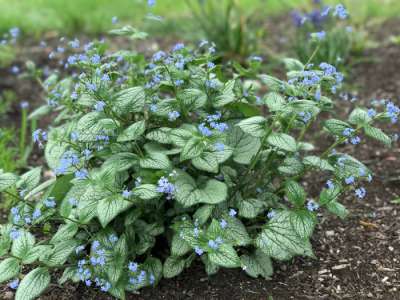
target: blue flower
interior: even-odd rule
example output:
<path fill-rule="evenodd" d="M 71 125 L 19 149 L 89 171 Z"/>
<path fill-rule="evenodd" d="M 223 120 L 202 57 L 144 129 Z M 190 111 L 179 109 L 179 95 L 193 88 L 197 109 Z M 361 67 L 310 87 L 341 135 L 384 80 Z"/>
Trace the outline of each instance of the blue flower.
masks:
<path fill-rule="evenodd" d="M 97 101 L 94 106 L 95 110 L 98 112 L 99 112 L 103 111 L 105 106 L 106 106 L 106 103 L 103 101 Z"/>
<path fill-rule="evenodd" d="M 370 118 L 372 118 L 376 116 L 376 114 L 377 114 L 375 109 L 369 108 L 371 109 L 368 109 L 367 113 Z"/>
<path fill-rule="evenodd" d="M 175 191 L 175 186 L 171 183 L 170 183 L 166 177 L 161 177 L 158 181 L 157 192 L 167 194 L 167 199 L 172 199 Z"/>
<path fill-rule="evenodd" d="M 156 112 L 158 108 L 156 104 L 151 104 L 150 107 L 150 111 L 152 112 Z"/>
<path fill-rule="evenodd" d="M 180 113 L 177 111 L 173 111 L 168 113 L 168 117 L 169 121 L 174 121 L 180 117 Z"/>
<path fill-rule="evenodd" d="M 164 51 L 159 51 L 157 52 L 153 55 L 152 60 L 155 62 L 157 62 L 164 58 L 166 55 Z"/>
<path fill-rule="evenodd" d="M 355 129 L 349 128 L 347 128 L 343 130 L 342 134 L 347 137 L 351 136 L 353 134 L 354 130 Z"/>
<path fill-rule="evenodd" d="M 109 282 L 105 282 L 101 287 L 101 291 L 106 292 L 111 288 L 111 284 Z"/>
<path fill-rule="evenodd" d="M 48 199 L 44 200 L 44 205 L 49 208 L 54 208 L 56 205 L 56 203 L 53 197 L 49 197 L 51 198 L 46 198 Z"/>
<path fill-rule="evenodd" d="M 200 256 L 204 253 L 203 249 L 199 248 L 201 247 L 195 246 L 195 249 L 194 250 L 196 254 Z"/>
<path fill-rule="evenodd" d="M 118 241 L 118 237 L 114 234 L 111 234 L 108 238 L 111 243 L 113 244 L 117 242 Z"/>
<path fill-rule="evenodd" d="M 212 131 L 207 127 L 206 127 L 204 123 L 202 123 L 198 125 L 198 129 L 200 133 L 204 136 L 207 136 L 208 137 L 212 135 Z"/>
<path fill-rule="evenodd" d="M 126 189 L 122 192 L 123 199 L 124 198 L 128 198 L 132 195 L 132 191 L 130 191 Z"/>
<path fill-rule="evenodd" d="M 355 194 L 359 199 L 363 199 L 366 195 L 366 189 L 363 187 L 361 187 L 355 190 Z"/>
<path fill-rule="evenodd" d="M 12 38 L 17 39 L 20 34 L 20 29 L 18 27 L 14 27 L 10 29 L 9 32 L 12 37 Z"/>
<path fill-rule="evenodd" d="M 221 152 L 225 150 L 225 145 L 223 143 L 219 142 L 218 142 L 214 144 L 214 148 L 219 152 Z"/>
<path fill-rule="evenodd" d="M 129 262 L 128 269 L 132 272 L 137 272 L 138 268 L 138 264 L 135 262 Z"/>
<path fill-rule="evenodd" d="M 80 42 L 79 40 L 75 38 L 72 42 L 71 40 L 69 44 L 72 48 L 76 48 L 75 49 L 80 47 Z"/>
<path fill-rule="evenodd" d="M 220 225 L 222 229 L 226 228 L 228 224 L 226 221 L 226 220 L 223 219 L 220 221 Z"/>
<path fill-rule="evenodd" d="M 81 245 L 75 248 L 75 253 L 78 254 L 85 249 L 85 246 Z"/>
<path fill-rule="evenodd" d="M 33 211 L 32 216 L 33 219 L 38 219 L 41 215 L 41 210 L 38 208 L 37 208 Z"/>
<path fill-rule="evenodd" d="M 111 20 L 112 24 L 116 24 L 118 22 L 118 18 L 119 17 L 115 16 L 114 17 L 113 16 Z"/>
<path fill-rule="evenodd" d="M 99 64 L 101 62 L 101 58 L 100 55 L 96 54 L 94 55 L 90 58 L 90 59 L 93 65 L 94 64 Z"/>
<path fill-rule="evenodd" d="M 345 183 L 349 185 L 354 183 L 355 181 L 355 180 L 354 176 L 350 176 L 346 178 L 345 179 Z"/>
<path fill-rule="evenodd" d="M 181 79 L 177 79 L 179 80 L 175 80 L 175 82 L 174 82 L 176 86 L 180 86 L 185 82 Z"/>
<path fill-rule="evenodd" d="M 207 65 L 208 68 L 211 69 L 215 67 L 215 64 L 212 62 L 208 62 Z"/>
<path fill-rule="evenodd" d="M 229 214 L 231 217 L 235 217 L 237 213 L 236 210 L 232 209 L 229 210 Z"/>
<path fill-rule="evenodd" d="M 333 14 L 333 15 L 338 17 L 340 19 L 346 19 L 348 17 L 348 13 L 344 6 L 342 4 L 338 4 L 337 6 L 336 4 L 335 10 Z"/>
<path fill-rule="evenodd" d="M 20 234 L 21 234 L 19 230 L 15 228 L 12 228 L 10 232 L 10 238 L 13 240 L 15 240 L 19 238 Z"/>
<path fill-rule="evenodd" d="M 97 85 L 94 83 L 88 83 L 87 82 L 86 87 L 88 90 L 93 92 L 97 90 Z"/>
<path fill-rule="evenodd" d="M 329 190 L 330 189 L 334 189 L 335 187 L 335 186 L 332 180 L 328 180 L 326 183 L 326 184 Z"/>
<path fill-rule="evenodd" d="M 173 47 L 172 51 L 174 52 L 184 49 L 185 47 L 183 43 L 178 43 Z"/>
<path fill-rule="evenodd" d="M 210 248 L 215 250 L 218 249 L 219 246 L 217 242 L 213 240 L 209 240 L 208 243 L 208 245 Z"/>
<path fill-rule="evenodd" d="M 307 208 L 309 211 L 313 211 L 318 210 L 319 206 L 315 201 L 311 200 L 310 199 L 307 203 Z"/>
<path fill-rule="evenodd" d="M 21 71 L 20 70 L 18 66 L 13 66 L 11 69 L 11 73 L 16 74 L 17 74 Z"/>
<path fill-rule="evenodd" d="M 350 139 L 352 140 L 350 140 L 353 145 L 356 145 L 360 143 L 361 141 L 360 137 L 356 136 L 352 138 Z"/>
<path fill-rule="evenodd" d="M 78 132 L 73 131 L 72 133 L 71 131 L 70 137 L 72 142 L 76 142 L 78 140 L 79 136 Z"/>
<path fill-rule="evenodd" d="M 80 179 L 78 180 L 83 180 L 87 178 L 88 176 L 88 171 L 85 169 L 80 169 L 82 170 L 77 170 L 75 173 L 75 178 Z"/>
<path fill-rule="evenodd" d="M 320 31 L 322 32 L 316 32 L 312 34 L 319 40 L 321 40 L 325 39 L 326 35 L 326 32 L 324 31 Z"/>
<path fill-rule="evenodd" d="M 17 289 L 19 285 L 19 279 L 17 278 L 15 279 L 8 284 L 8 286 L 12 289 Z"/>
<path fill-rule="evenodd" d="M 148 6 L 152 7 L 155 6 L 156 2 L 156 0 L 149 0 L 147 1 L 148 5 Z"/>
<path fill-rule="evenodd" d="M 272 209 L 272 210 L 269 211 L 267 215 L 268 218 L 271 219 L 275 217 L 276 215 L 276 211 Z"/>

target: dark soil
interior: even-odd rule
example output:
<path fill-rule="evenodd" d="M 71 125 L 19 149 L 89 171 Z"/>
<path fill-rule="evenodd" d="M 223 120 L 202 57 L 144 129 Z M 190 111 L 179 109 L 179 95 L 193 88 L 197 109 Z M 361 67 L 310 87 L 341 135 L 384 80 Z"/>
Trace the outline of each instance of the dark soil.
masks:
<path fill-rule="evenodd" d="M 253 279 L 240 270 L 222 270 L 216 275 L 208 277 L 200 263 L 194 263 L 192 267 L 176 278 L 162 281 L 155 289 L 143 289 L 139 294 L 130 294 L 127 299 L 269 299 L 345 299 L 400 299 L 400 205 L 391 203 L 393 199 L 400 196 L 400 150 L 398 142 L 392 149 L 385 149 L 380 144 L 369 141 L 356 147 L 346 146 L 347 150 L 366 163 L 375 173 L 374 181 L 367 186 L 368 196 L 363 200 L 356 200 L 353 195 L 346 196 L 342 201 L 350 211 L 349 218 L 342 220 L 327 214 L 321 214 L 312 242 L 317 259 L 299 258 L 283 263 L 275 262 L 275 272 L 271 280 Z M 371 98 L 390 98 L 399 105 L 400 85 L 400 46 L 386 44 L 382 38 L 382 47 L 366 51 L 366 57 L 371 59 L 356 66 L 351 77 L 359 91 L 359 100 L 367 104 Z M 63 287 L 53 285 L 41 299 L 49 300 L 74 299 L 113 299 L 108 296 L 80 285 L 67 284 Z M 388 22 L 380 27 L 375 34 L 380 38 L 400 29 L 400 20 Z M 321 178 L 311 178 L 309 187 L 311 191 L 319 189 L 327 179 Z M 6 288 L 0 289 L 0 294 L 5 299 L 12 299 L 13 293 Z M 400 133 L 398 125 L 387 130 Z M 354 105 L 343 101 L 344 108 Z M 321 144 L 326 143 L 321 138 Z"/>

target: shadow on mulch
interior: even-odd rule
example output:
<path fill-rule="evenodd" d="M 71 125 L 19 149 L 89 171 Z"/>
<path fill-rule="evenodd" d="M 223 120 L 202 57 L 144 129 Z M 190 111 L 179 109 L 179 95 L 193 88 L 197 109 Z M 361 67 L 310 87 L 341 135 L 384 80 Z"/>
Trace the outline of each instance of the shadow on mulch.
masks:
<path fill-rule="evenodd" d="M 370 141 L 356 147 L 344 146 L 353 154 L 368 165 L 375 173 L 375 180 L 367 186 L 368 195 L 362 202 L 351 195 L 346 196 L 342 201 L 350 211 L 350 216 L 344 221 L 327 214 L 318 216 L 320 221 L 312 240 L 317 260 L 299 258 L 283 263 L 275 262 L 275 272 L 271 280 L 252 279 L 239 270 L 223 270 L 209 278 L 200 263 L 196 263 L 176 278 L 168 280 L 162 280 L 157 288 L 141 290 L 137 295 L 133 294 L 127 295 L 129 299 L 266 299 L 270 296 L 274 299 L 400 299 L 400 224 L 399 220 L 400 206 L 389 202 L 400 194 L 400 154 L 399 143 L 391 149 L 382 148 L 380 144 Z M 359 95 L 360 101 L 368 101 L 373 98 L 390 98 L 399 105 L 400 85 L 400 46 L 390 45 L 367 51 L 366 56 L 379 59 L 373 62 L 365 62 L 356 66 L 352 75 L 356 85 L 361 87 Z M 67 284 L 63 287 L 53 286 L 40 299 L 46 300 L 81 299 L 91 299 L 104 300 L 113 298 L 80 285 Z M 390 21 L 381 27 L 376 34 L 394 32 L 400 28 L 400 21 Z M 309 189 L 318 191 L 327 179 L 321 178 L 312 178 Z M 14 296 L 10 290 L 0 288 L 0 295 L 5 299 L 10 299 Z M 390 128 L 394 132 L 400 132 L 398 128 Z"/>

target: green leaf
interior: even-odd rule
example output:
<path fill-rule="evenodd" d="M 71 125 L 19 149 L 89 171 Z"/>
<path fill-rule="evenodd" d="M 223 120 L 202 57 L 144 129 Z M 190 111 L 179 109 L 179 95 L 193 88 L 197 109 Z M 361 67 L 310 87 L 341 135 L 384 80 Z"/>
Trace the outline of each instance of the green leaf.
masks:
<path fill-rule="evenodd" d="M 248 134 L 244 133 L 239 127 L 235 126 L 230 126 L 230 129 L 227 134 L 227 143 L 233 150 L 233 160 L 240 164 L 246 164 L 244 165 L 250 164 L 252 158 L 258 151 L 261 146 L 260 138 L 253 137 Z"/>
<path fill-rule="evenodd" d="M 282 89 L 283 83 L 283 81 L 271 76 L 263 74 L 262 74 L 258 76 L 262 83 L 266 85 L 269 90 L 274 92 L 278 92 Z"/>
<path fill-rule="evenodd" d="M 301 238 L 306 239 L 310 238 L 312 234 L 317 220 L 316 221 L 316 216 L 311 212 L 305 209 L 297 209 L 299 210 L 290 211 L 290 220 L 292 227 L 295 231 Z"/>
<path fill-rule="evenodd" d="M 36 187 L 39 183 L 40 181 L 42 168 L 41 167 L 37 167 L 23 174 L 19 179 L 16 184 L 17 188 L 29 190 L 29 191 Z"/>
<path fill-rule="evenodd" d="M 374 139 L 379 141 L 388 147 L 391 146 L 392 142 L 391 138 L 387 135 L 380 129 L 375 127 L 369 126 L 368 125 L 364 127 L 364 131 L 366 135 Z"/>
<path fill-rule="evenodd" d="M 183 102 L 185 106 L 192 110 L 198 109 L 202 107 L 206 104 L 207 99 L 207 95 L 205 92 L 198 89 L 194 89 L 190 88 L 192 89 L 186 89 L 182 91 L 178 94 L 178 99 L 182 99 Z"/>
<path fill-rule="evenodd" d="M 0 263 L 0 283 L 2 283 L 17 276 L 19 274 L 20 268 L 19 262 L 17 258 L 9 257 L 11 258 L 7 258 Z"/>
<path fill-rule="evenodd" d="M 144 109 L 145 99 L 146 97 L 144 89 L 141 87 L 134 87 L 125 89 L 117 93 L 113 102 L 113 108 L 117 113 L 124 114 L 131 112 L 142 112 Z"/>
<path fill-rule="evenodd" d="M 108 194 L 101 188 L 95 185 L 90 185 L 84 190 L 82 194 L 76 197 L 78 201 L 78 205 L 77 209 L 80 222 L 84 224 L 88 223 L 96 216 L 97 212 L 97 205 L 100 200 L 105 198 Z"/>
<path fill-rule="evenodd" d="M 132 141 L 138 139 L 145 131 L 146 126 L 145 125 L 145 121 L 143 120 L 141 121 L 139 121 L 131 125 L 127 128 L 118 136 L 117 141 L 120 142 Z"/>
<path fill-rule="evenodd" d="M 177 234 L 174 234 L 171 242 L 171 255 L 174 256 L 182 256 L 186 254 L 192 250 L 191 246 L 183 239 L 179 236 L 179 233 L 175 233 Z"/>
<path fill-rule="evenodd" d="M 349 213 L 347 209 L 340 203 L 336 201 L 330 201 L 330 202 L 326 204 L 326 208 L 332 213 L 338 216 L 343 219 L 346 218 Z"/>
<path fill-rule="evenodd" d="M 185 260 L 178 257 L 169 256 L 166 260 L 165 260 L 163 268 L 163 274 L 165 278 L 171 278 L 176 276 L 180 274 L 183 270 L 185 266 Z"/>
<path fill-rule="evenodd" d="M 203 140 L 197 137 L 191 137 L 193 138 L 189 139 L 183 148 L 180 156 L 180 160 L 182 161 L 194 158 L 200 156 L 204 150 L 206 145 L 205 144 Z"/>
<path fill-rule="evenodd" d="M 33 112 L 29 114 L 28 119 L 31 120 L 37 120 L 42 117 L 48 115 L 52 110 L 51 106 L 47 105 L 43 105 L 34 110 Z"/>
<path fill-rule="evenodd" d="M 78 231 L 79 228 L 77 223 L 72 222 L 60 225 L 56 233 L 55 233 L 50 241 L 51 244 L 55 244 L 59 242 L 73 238 Z"/>
<path fill-rule="evenodd" d="M 114 170 L 123 171 L 125 171 L 129 169 L 138 163 L 139 159 L 140 158 L 136 155 L 132 153 L 126 152 L 122 152 L 113 155 L 106 160 L 103 165 L 104 168 L 110 168 Z"/>
<path fill-rule="evenodd" d="M 78 241 L 71 239 L 65 239 L 67 240 L 60 241 L 55 244 L 55 246 L 50 253 L 46 255 L 42 258 L 40 259 L 48 266 L 53 267 L 58 266 L 62 266 L 67 260 L 70 255 L 74 252 L 76 248 L 79 244 Z"/>
<path fill-rule="evenodd" d="M 157 186 L 152 184 L 141 184 L 141 185 L 137 187 L 132 190 L 134 196 L 136 196 L 140 198 L 140 199 L 147 200 L 153 199 L 159 197 L 159 192 L 157 192 Z"/>
<path fill-rule="evenodd" d="M 266 127 L 265 129 L 266 124 L 266 120 L 264 117 L 260 116 L 257 116 L 249 118 L 243 120 L 239 122 L 236 126 L 240 127 L 244 132 L 251 135 L 251 136 L 258 137 L 263 137 L 266 133 Z"/>
<path fill-rule="evenodd" d="M 4 191 L 15 184 L 17 182 L 18 178 L 19 177 L 11 173 L 3 173 L 3 172 L 0 168 L 0 192 Z"/>
<path fill-rule="evenodd" d="M 201 225 L 205 224 L 211 216 L 214 208 L 214 207 L 215 206 L 206 204 L 201 206 L 200 206 L 196 211 L 193 216 L 194 221 L 195 220 Z"/>
<path fill-rule="evenodd" d="M 219 167 L 218 159 L 218 155 L 214 152 L 202 152 L 200 156 L 193 158 L 192 161 L 193 166 L 200 170 L 205 171 L 212 173 L 218 173 Z"/>
<path fill-rule="evenodd" d="M 363 126 L 367 124 L 372 120 L 368 115 L 367 111 L 363 109 L 359 108 L 357 108 L 353 110 L 348 119 L 350 123 L 356 125 Z"/>
<path fill-rule="evenodd" d="M 249 235 L 244 224 L 237 218 L 233 218 L 228 216 L 225 216 L 224 220 L 228 223 L 227 224 L 226 228 L 224 228 L 222 235 L 225 241 L 226 240 L 231 244 L 235 246 L 244 246 L 249 244 L 253 241 L 252 240 Z"/>
<path fill-rule="evenodd" d="M 293 137 L 283 133 L 273 133 L 267 138 L 267 142 L 271 145 L 278 148 L 279 149 L 284 150 L 290 152 L 296 152 L 297 150 L 297 145 L 295 140 Z"/>
<path fill-rule="evenodd" d="M 184 207 L 188 207 L 197 204 L 201 203 L 216 204 L 225 201 L 227 194 L 227 186 L 222 182 L 212 179 L 207 181 L 204 187 L 198 188 L 196 184 L 192 178 L 188 175 L 183 173 L 179 175 L 175 183 L 176 191 L 176 200 L 184 206 Z"/>
<path fill-rule="evenodd" d="M 116 128 L 118 124 L 117 124 L 115 120 L 106 117 L 103 113 L 99 112 L 89 112 L 82 117 L 78 122 L 76 131 L 78 132 L 79 136 L 79 141 L 84 142 L 92 142 L 96 141 L 98 135 L 103 135 L 108 133 L 112 130 Z"/>
<path fill-rule="evenodd" d="M 300 236 L 293 227 L 291 219 L 293 216 L 289 211 L 279 211 L 275 217 L 270 220 L 260 234 L 256 237 L 255 244 L 259 249 L 269 256 L 278 260 L 287 260 L 296 255 L 303 255 L 312 257 L 314 256 L 309 241 Z"/>
<path fill-rule="evenodd" d="M 304 156 L 303 162 L 305 165 L 314 167 L 323 170 L 332 171 L 336 170 L 334 168 L 328 161 L 317 156 L 306 156 L 305 158 Z"/>
<path fill-rule="evenodd" d="M 50 276 L 47 268 L 41 267 L 33 270 L 26 275 L 21 282 L 18 288 L 15 296 L 15 300 L 33 300 L 38 296 L 46 289 L 50 282 Z"/>
<path fill-rule="evenodd" d="M 28 257 L 29 254 L 35 243 L 35 239 L 33 235 L 27 231 L 21 230 L 18 238 L 14 240 L 12 245 L 11 252 L 13 255 L 23 260 Z"/>
<path fill-rule="evenodd" d="M 300 207 L 304 205 L 306 198 L 306 193 L 304 189 L 298 182 L 291 180 L 286 182 L 285 187 L 285 192 L 288 199 L 291 203 L 298 207 Z"/>
<path fill-rule="evenodd" d="M 287 70 L 290 71 L 302 71 L 306 68 L 305 67 L 299 60 L 291 58 L 284 58 L 283 61 Z"/>
<path fill-rule="evenodd" d="M 212 252 L 208 253 L 208 256 L 211 262 L 217 265 L 228 268 L 235 268 L 240 266 L 240 259 L 235 250 L 231 245 L 224 243 L 219 245 L 218 249 L 212 251 Z"/>
<path fill-rule="evenodd" d="M 221 107 L 234 101 L 235 101 L 235 96 L 234 92 L 235 80 L 233 79 L 225 83 L 224 87 L 221 94 L 215 98 L 215 102 L 213 103 L 215 107 Z"/>
<path fill-rule="evenodd" d="M 153 141 L 163 144 L 171 144 L 172 142 L 170 135 L 172 128 L 162 127 L 149 132 L 146 136 L 146 138 Z"/>
<path fill-rule="evenodd" d="M 181 148 L 185 147 L 185 146 L 190 138 L 191 139 L 193 137 L 193 133 L 190 131 L 183 128 L 180 128 L 171 130 L 169 136 L 170 140 L 177 146 Z"/>
<path fill-rule="evenodd" d="M 254 198 L 251 198 L 247 199 L 242 199 L 238 201 L 239 216 L 243 216 L 242 217 L 251 219 L 254 218 L 265 210 L 264 202 L 258 199 Z"/>
<path fill-rule="evenodd" d="M 353 127 L 349 124 L 343 121 L 335 119 L 332 119 L 325 121 L 323 125 L 328 131 L 334 135 L 339 136 L 343 136 L 343 131 L 347 128 L 351 128 Z"/>
<path fill-rule="evenodd" d="M 274 92 L 270 92 L 263 98 L 263 102 L 267 105 L 268 109 L 272 112 L 276 112 L 284 110 L 287 104 L 285 99 L 281 94 Z"/>
<path fill-rule="evenodd" d="M 103 228 L 107 226 L 109 222 L 111 222 L 117 215 L 126 210 L 133 205 L 133 203 L 124 199 L 121 195 L 113 195 L 100 200 L 97 206 L 97 215 L 100 222 Z"/>
<path fill-rule="evenodd" d="M 171 164 L 168 158 L 168 156 L 162 153 L 157 153 L 151 152 L 153 153 L 148 153 L 145 158 L 140 158 L 139 163 L 141 168 L 150 169 L 154 169 L 167 170 L 171 168 Z"/>
<path fill-rule="evenodd" d="M 268 280 L 273 273 L 273 269 L 272 262 L 269 256 L 264 253 L 261 250 L 257 249 L 252 254 L 248 255 L 243 255 L 239 258 L 241 258 L 241 266 L 244 271 L 250 276 L 254 278 L 261 276 Z"/>
<path fill-rule="evenodd" d="M 304 166 L 302 162 L 299 158 L 300 157 L 287 157 L 283 162 L 278 168 L 279 172 L 283 173 L 284 175 L 288 175 L 293 176 L 298 175 L 302 173 L 304 169 Z"/>

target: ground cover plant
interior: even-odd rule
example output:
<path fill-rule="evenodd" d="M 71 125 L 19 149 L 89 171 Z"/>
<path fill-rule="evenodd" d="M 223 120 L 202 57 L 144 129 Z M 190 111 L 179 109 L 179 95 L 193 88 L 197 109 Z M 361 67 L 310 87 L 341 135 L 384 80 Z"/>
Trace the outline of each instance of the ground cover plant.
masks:
<path fill-rule="evenodd" d="M 44 151 L 46 162 L 56 176 L 45 181 L 41 180 L 42 167 L 37 167 L 20 176 L 5 172 L 0 173 L 0 189 L 15 200 L 9 216 L 9 224 L 1 226 L 1 246 L 0 280 L 17 289 L 15 299 L 33 299 L 42 293 L 51 281 L 50 271 L 62 269 L 61 284 L 68 280 L 81 281 L 121 299 L 125 298 L 125 293 L 157 284 L 162 277 L 175 277 L 197 259 L 202 261 L 208 274 L 214 274 L 221 268 L 242 268 L 249 276 L 269 278 L 273 273 L 272 260 L 287 260 L 295 256 L 314 256 L 309 240 L 317 221 L 316 212 L 324 209 L 343 218 L 348 213 L 339 200 L 348 191 L 361 200 L 366 194 L 365 183 L 372 180 L 372 171 L 351 155 L 334 150 L 343 143 L 359 144 L 364 134 L 389 146 L 392 139 L 376 126 L 381 121 L 398 122 L 399 108 L 391 101 L 380 101 L 377 107 L 355 108 L 346 121 L 325 117 L 335 111 L 334 93 L 341 87 L 343 76 L 332 65 L 325 63 L 314 65 L 291 59 L 284 59 L 288 70 L 287 81 L 259 73 L 257 79 L 235 74 L 226 66 L 216 64 L 215 49 L 211 43 L 204 42 L 194 49 L 177 43 L 170 52 L 158 51 L 148 60 L 143 54 L 126 51 L 108 53 L 103 42 L 86 44 L 83 52 L 73 53 L 64 66 L 76 71 L 76 75 L 65 77 L 50 75 L 42 84 L 48 94 L 47 104 L 33 113 L 36 118 L 52 112 L 58 113 L 49 131 L 37 128 L 32 138 Z M 334 137 L 334 142 L 320 153 L 314 152 L 314 145 L 306 138 L 312 125 L 322 121 L 324 131 Z M 328 180 L 319 194 L 310 194 L 302 178 L 309 173 L 322 173 Z M 71 52 L 80 45 L 74 39 L 70 44 Z"/>
<path fill-rule="evenodd" d="M 303 12 L 296 10 L 292 11 L 291 15 L 294 23 L 297 29 L 295 34 L 295 38 L 292 45 L 296 53 L 300 60 L 305 61 L 312 55 L 318 44 L 319 48 L 314 57 L 315 63 L 327 62 L 339 66 L 347 63 L 353 48 L 357 34 L 347 20 L 349 16 L 345 7 L 341 3 L 334 7 L 327 5 L 322 1 L 313 1 L 313 8 L 308 12 Z"/>
<path fill-rule="evenodd" d="M 342 199 L 351 197 L 362 206 L 375 170 L 352 156 L 350 144 L 360 152 L 368 136 L 389 147 L 396 136 L 379 129 L 384 122 L 397 126 L 400 108 L 390 100 L 374 100 L 366 107 L 354 103 L 347 119 L 342 118 L 338 96 L 344 77 L 332 64 L 314 60 L 324 40 L 316 37 L 314 49 L 305 60 L 283 59 L 287 72 L 285 80 L 261 73 L 261 59 L 251 56 L 249 66 L 244 67 L 236 62 L 220 64 L 219 52 L 212 42 L 202 41 L 197 48 L 178 43 L 169 50 L 152 54 L 123 50 L 111 53 L 103 40 L 85 44 L 76 39 L 65 40 L 49 56 L 50 61 L 60 56 L 61 72 L 46 74 L 29 62 L 23 75 L 37 80 L 46 95 L 46 104 L 31 113 L 31 127 L 36 128 L 36 120 L 51 118 L 51 125 L 34 131 L 32 139 L 37 145 L 36 152 L 45 155 L 43 166 L 15 176 L 12 158 L 29 154 L 27 103 L 22 101 L 19 143 L 14 142 L 12 130 L 2 130 L 0 146 L 13 151 L 11 156 L 3 155 L 10 165 L 0 165 L 0 190 L 11 203 L 7 224 L 0 225 L 0 282 L 16 290 L 16 299 L 32 299 L 39 296 L 55 281 L 64 286 L 71 281 L 122 299 L 128 294 L 147 286 L 154 287 L 163 278 L 175 277 L 186 269 L 203 264 L 207 274 L 212 275 L 225 268 L 240 268 L 251 277 L 270 278 L 276 268 L 298 256 L 316 258 L 311 245 L 314 229 L 326 211 L 343 218 L 348 214 Z M 142 39 L 146 34 L 127 26 L 111 33 Z M 310 187 L 311 178 L 319 178 L 324 186 Z M 323 143 L 314 136 L 327 137 Z M 376 226 L 365 221 L 363 226 Z"/>

